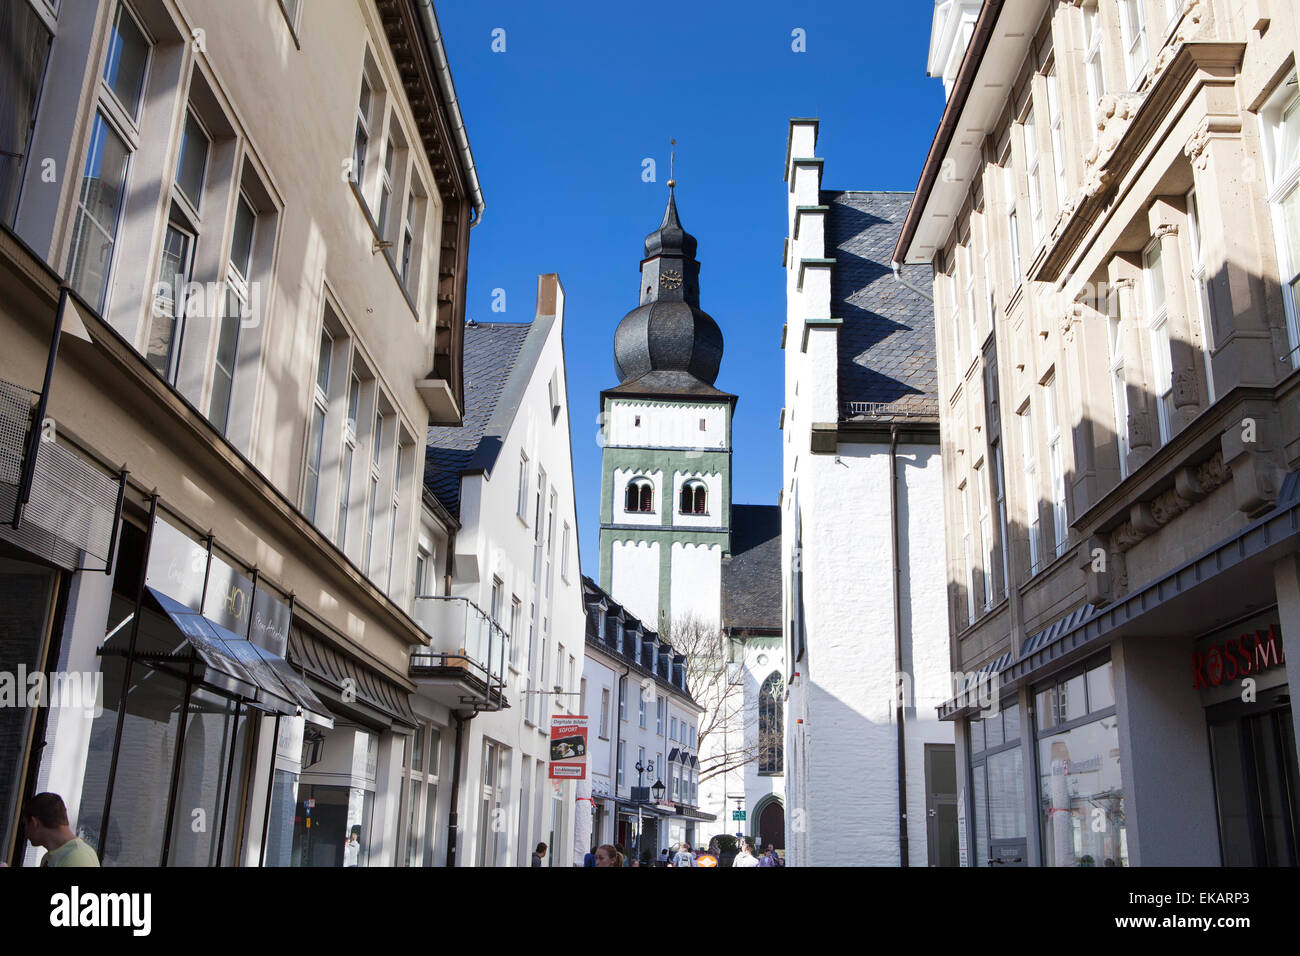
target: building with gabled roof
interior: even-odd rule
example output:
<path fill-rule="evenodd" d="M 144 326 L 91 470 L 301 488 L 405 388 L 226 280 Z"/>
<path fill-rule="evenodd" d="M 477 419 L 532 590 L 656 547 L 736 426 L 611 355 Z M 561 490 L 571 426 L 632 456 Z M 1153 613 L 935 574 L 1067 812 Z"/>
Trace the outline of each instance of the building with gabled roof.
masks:
<path fill-rule="evenodd" d="M 422 789 L 428 823 L 413 822 L 406 845 L 423 840 L 442 862 L 473 866 L 528 865 L 537 843 L 549 845 L 543 865 L 569 865 L 575 841 L 576 780 L 548 780 L 550 722 L 553 715 L 580 715 L 584 630 L 563 344 L 564 294 L 557 275 L 539 276 L 537 314 L 530 323 L 467 323 L 464 332 L 466 414 L 463 427 L 431 427 L 427 433 L 423 521 L 418 553 L 416 615 L 433 639 L 411 657 L 411 675 L 418 688 L 411 700 L 425 733 L 440 737 L 446 762 L 440 776 L 421 768 L 409 771 L 412 816 Z"/>
<path fill-rule="evenodd" d="M 780 570 L 789 689 L 783 709 L 788 805 L 789 861 L 796 865 L 945 865 L 957 861 L 953 734 L 936 716 L 948 690 L 943 508 L 933 331 L 927 269 L 911 267 L 895 275 L 889 258 L 912 199 L 909 193 L 823 189 L 823 160 L 816 157 L 817 120 L 790 120 L 786 172 L 788 191 L 786 358 Z"/>

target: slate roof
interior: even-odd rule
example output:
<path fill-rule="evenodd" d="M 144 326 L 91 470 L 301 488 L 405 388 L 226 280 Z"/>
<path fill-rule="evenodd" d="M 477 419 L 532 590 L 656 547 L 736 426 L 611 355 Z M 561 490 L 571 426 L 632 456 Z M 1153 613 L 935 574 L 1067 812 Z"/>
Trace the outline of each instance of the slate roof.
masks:
<path fill-rule="evenodd" d="M 464 339 L 464 391 L 465 413 L 462 427 L 431 427 L 428 432 L 426 452 L 425 486 L 453 516 L 459 519 L 461 480 L 484 437 L 486 429 L 518 358 L 525 339 L 532 327 L 531 323 L 466 323 Z"/>
<path fill-rule="evenodd" d="M 938 420 L 933 304 L 892 278 L 892 255 L 914 194 L 900 192 L 822 191 L 820 201 L 829 208 L 826 218 L 826 256 L 835 259 L 831 281 L 831 316 L 844 320 L 839 335 L 838 381 L 842 420 L 864 416 L 866 404 L 883 415 L 905 414 Z M 929 291 L 932 284 L 931 269 L 925 265 L 910 265 L 902 268 L 902 275 L 910 284 Z"/>
<path fill-rule="evenodd" d="M 633 672 L 652 679 L 660 687 L 695 706 L 699 706 L 690 693 L 664 676 L 665 671 L 671 674 L 669 654 L 677 656 L 678 652 L 654 630 L 647 627 L 615 600 L 590 577 L 582 575 L 582 595 L 585 613 L 585 639 L 587 643 L 600 648 L 603 652 L 619 659 Z M 656 672 L 616 646 L 616 629 L 608 624 L 605 636 L 601 637 L 599 625 L 599 606 L 604 603 L 608 619 L 622 618 L 625 631 L 640 635 L 640 639 L 653 641 L 659 648 L 661 670 Z"/>
<path fill-rule="evenodd" d="M 781 538 L 781 517 L 779 507 L 774 505 L 732 505 L 732 554 L 722 562 L 722 615 L 724 627 L 780 630 L 782 625 Z"/>

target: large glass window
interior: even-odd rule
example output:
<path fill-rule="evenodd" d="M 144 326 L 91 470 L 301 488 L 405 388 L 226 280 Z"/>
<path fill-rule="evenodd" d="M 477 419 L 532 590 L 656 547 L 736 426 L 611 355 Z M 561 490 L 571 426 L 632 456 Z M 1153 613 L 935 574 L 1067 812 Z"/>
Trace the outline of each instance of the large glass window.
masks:
<path fill-rule="evenodd" d="M 1120 770 L 1117 717 L 1110 660 L 1074 670 L 1035 688 L 1035 718 L 1039 781 L 1039 818 L 1044 866 L 1128 866 L 1128 857 L 1123 789 Z"/>
<path fill-rule="evenodd" d="M 1144 252 L 1144 270 L 1143 283 L 1145 288 L 1156 403 L 1161 444 L 1170 439 L 1173 408 L 1172 400 L 1171 359 L 1167 311 L 1166 289 L 1160 240 L 1156 239 Z"/>
<path fill-rule="evenodd" d="M 70 282 L 72 288 L 97 310 L 102 312 L 106 301 L 110 267 L 112 263 L 130 156 L 126 143 L 110 126 L 102 113 L 96 112 L 79 195 L 72 247 Z"/>
<path fill-rule="evenodd" d="M 1029 205 L 1033 241 L 1035 248 L 1043 238 L 1045 226 L 1039 149 L 1034 108 L 1031 107 L 1023 123 L 1022 129 L 1027 178 Z"/>
<path fill-rule="evenodd" d="M 124 5 L 119 4 L 114 16 L 114 21 L 108 45 L 103 74 L 104 83 L 132 119 L 137 119 L 143 90 L 149 50 L 149 42 L 140 27 Z"/>
<path fill-rule="evenodd" d="M 1187 206 L 1189 221 L 1189 239 L 1191 251 L 1191 273 L 1195 289 L 1198 309 L 1197 315 L 1201 331 L 1201 343 L 1207 384 L 1208 402 L 1213 403 L 1216 398 L 1212 359 L 1214 348 L 1214 317 L 1212 301 L 1209 294 L 1204 237 L 1201 226 L 1196 194 L 1194 189 L 1187 195 Z"/>
<path fill-rule="evenodd" d="M 52 40 L 51 31 L 31 3 L 10 1 L 0 8 L 0 20 L 5 38 L 5 55 L 0 58 L 0 88 L 6 91 L 0 104 L 0 221 L 12 225 L 16 213 L 27 156 L 36 120 L 37 108 Z"/>
<path fill-rule="evenodd" d="M 1099 12 L 1096 5 L 1083 10 L 1085 41 L 1085 65 L 1088 99 L 1085 120 L 1091 136 L 1095 142 L 1097 134 L 1095 113 L 1101 98 L 1107 91 L 1104 71 L 1102 33 L 1099 22 Z"/>
<path fill-rule="evenodd" d="M 1037 479 L 1035 442 L 1030 405 L 1027 404 L 1018 416 L 1021 428 L 1022 466 L 1025 477 L 1025 496 L 1027 515 L 1029 558 L 1031 574 L 1038 570 L 1040 552 L 1041 548 L 1039 495 Z"/>
<path fill-rule="evenodd" d="M 187 112 L 176 172 L 176 185 L 195 210 L 200 210 L 200 203 L 210 144 L 210 139 L 193 112 Z"/>
<path fill-rule="evenodd" d="M 307 478 L 304 496 L 304 512 L 313 522 L 317 522 L 317 508 L 322 460 L 324 429 L 328 406 L 330 370 L 334 341 L 326 329 L 322 333 L 319 350 L 318 366 L 308 441 L 306 465 Z"/>
<path fill-rule="evenodd" d="M 184 305 L 191 276 L 194 242 L 193 234 L 174 223 L 169 223 L 165 232 L 160 259 L 158 281 L 154 291 L 150 332 L 146 348 L 146 358 L 153 367 L 170 382 L 175 382 L 178 361 Z"/>
<path fill-rule="evenodd" d="M 1260 114 L 1276 242 L 1280 269 L 1292 366 L 1300 366 L 1300 96 L 1297 92 L 1296 74 L 1292 74 L 1280 87 Z"/>
<path fill-rule="evenodd" d="M 978 867 L 993 865 L 1024 864 L 1027 850 L 1027 822 L 1025 808 L 1023 761 L 1020 737 L 1020 715 L 1018 703 L 1005 701 L 997 713 L 983 718 L 977 713 L 968 723 L 974 844 L 975 848 L 974 865 Z"/>
<path fill-rule="evenodd" d="M 428 725 L 420 725 L 416 734 L 408 743 L 405 776 L 407 784 L 406 800 L 404 865 L 410 867 L 431 867 L 435 865 L 434 857 L 438 834 L 437 815 L 441 734 L 438 728 Z"/>
<path fill-rule="evenodd" d="M 1052 486 L 1052 498 L 1055 550 L 1057 556 L 1064 554 L 1068 533 L 1068 523 L 1062 441 L 1057 408 L 1058 397 L 1055 375 L 1051 375 L 1044 386 L 1044 405 L 1047 430 L 1050 475 Z"/>
<path fill-rule="evenodd" d="M 1125 63 L 1128 83 L 1132 87 L 1136 87 L 1144 75 L 1148 60 L 1147 33 L 1144 8 L 1145 0 L 1120 0 L 1121 26 L 1122 39 L 1125 55 Z"/>

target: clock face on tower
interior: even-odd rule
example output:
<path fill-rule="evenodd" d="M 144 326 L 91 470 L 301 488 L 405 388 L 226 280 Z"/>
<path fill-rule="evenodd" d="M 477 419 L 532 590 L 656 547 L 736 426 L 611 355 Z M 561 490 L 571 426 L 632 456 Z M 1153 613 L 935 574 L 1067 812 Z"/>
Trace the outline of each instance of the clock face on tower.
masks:
<path fill-rule="evenodd" d="M 660 275 L 661 283 L 664 288 L 671 290 L 675 290 L 681 287 L 682 283 L 682 278 L 681 274 L 674 270 L 666 270 Z"/>

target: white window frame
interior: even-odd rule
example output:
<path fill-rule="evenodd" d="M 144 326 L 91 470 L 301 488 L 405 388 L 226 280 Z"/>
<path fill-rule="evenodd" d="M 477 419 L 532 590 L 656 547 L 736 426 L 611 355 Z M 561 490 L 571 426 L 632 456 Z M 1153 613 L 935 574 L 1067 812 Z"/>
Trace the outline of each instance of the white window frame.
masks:
<path fill-rule="evenodd" d="M 968 483 L 964 480 L 958 488 L 962 518 L 962 550 L 964 562 L 964 570 L 963 579 L 965 584 L 967 600 L 967 625 L 973 624 L 976 619 L 976 605 L 972 532 L 970 513 Z"/>
<path fill-rule="evenodd" d="M 978 515 L 984 563 L 983 574 L 983 603 L 985 611 L 991 610 L 994 602 L 993 570 L 994 566 L 994 549 L 993 530 L 989 499 L 989 475 L 983 461 L 974 470 L 973 478 L 976 484 Z"/>
<path fill-rule="evenodd" d="M 1055 552 L 1058 557 L 1064 554 L 1068 536 L 1068 519 L 1063 461 L 1062 437 L 1059 420 L 1058 397 L 1055 374 L 1051 374 L 1044 383 L 1044 399 L 1046 419 L 1054 525 Z"/>
<path fill-rule="evenodd" d="M 969 333 L 969 351 L 973 352 L 978 347 L 979 339 L 976 314 L 976 286 L 974 264 L 974 238 L 972 233 L 959 248 L 959 262 L 962 273 L 963 290 L 962 305 Z"/>
<path fill-rule="evenodd" d="M 341 459 L 337 524 L 335 535 L 339 549 L 346 552 L 347 534 L 351 500 L 352 477 L 355 463 L 355 454 L 357 446 L 357 417 L 359 409 L 361 382 L 356 370 L 349 374 L 349 389 L 347 399 L 347 412 L 345 416 L 343 444 Z"/>
<path fill-rule="evenodd" d="M 1278 90 L 1272 94 L 1259 115 L 1269 194 L 1286 320 L 1290 361 L 1293 367 L 1300 367 L 1300 148 L 1294 149 L 1296 159 L 1283 169 L 1284 151 L 1289 131 L 1293 141 L 1300 140 L 1300 93 L 1294 71 L 1280 85 Z M 1288 237 L 1286 210 L 1289 202 L 1295 205 L 1297 222 L 1295 239 Z"/>
<path fill-rule="evenodd" d="M 1201 345 L 1207 384 L 1208 399 L 1207 404 L 1213 404 L 1216 400 L 1212 357 L 1215 346 L 1214 341 L 1213 303 L 1209 291 L 1205 255 L 1204 235 L 1201 228 L 1196 191 L 1194 187 L 1186 196 L 1189 230 L 1189 244 L 1191 252 L 1191 277 L 1195 288 L 1201 337 Z"/>
<path fill-rule="evenodd" d="M 1041 157 L 1037 137 L 1037 129 L 1035 108 L 1031 105 L 1021 125 L 1025 157 L 1027 185 L 1029 199 L 1032 237 L 1036 249 L 1043 238 L 1045 230 L 1045 215 L 1042 191 L 1041 170 Z"/>
<path fill-rule="evenodd" d="M 1172 377 L 1170 344 L 1168 322 L 1168 300 L 1161 241 L 1158 237 L 1143 250 L 1143 288 L 1153 367 L 1152 372 L 1158 423 L 1158 430 L 1161 446 L 1170 440 L 1172 428 Z"/>
<path fill-rule="evenodd" d="M 1104 64 L 1102 33 L 1100 26 L 1100 11 L 1096 4 L 1082 10 L 1084 27 L 1085 45 L 1084 61 L 1088 95 L 1088 109 L 1085 117 L 1091 141 L 1095 142 L 1098 135 L 1096 112 L 1102 96 L 1107 92 Z"/>
<path fill-rule="evenodd" d="M 1033 426 L 1032 405 L 1027 403 L 1018 416 L 1021 428 L 1022 460 L 1022 467 L 1025 478 L 1026 500 L 1026 512 L 1031 575 L 1037 572 L 1041 549 L 1041 538 L 1039 498 L 1035 445 L 1035 436 Z"/>
<path fill-rule="evenodd" d="M 1065 159 L 1066 159 L 1058 73 L 1055 61 L 1046 73 L 1046 84 L 1050 137 L 1057 207 L 1058 211 L 1064 206 L 1066 199 Z"/>
<path fill-rule="evenodd" d="M 332 369 L 335 338 L 326 327 L 322 327 L 318 353 L 317 373 L 314 379 L 312 410 L 308 426 L 308 436 L 305 455 L 303 512 L 313 524 L 318 524 L 321 472 L 323 462 L 324 434 L 328 416 L 329 397 L 328 392 Z M 313 446 L 315 446 L 315 462 L 313 463 Z M 324 371 L 324 382 L 322 383 L 322 367 Z M 319 434 L 317 434 L 317 422 L 319 422 Z"/>
<path fill-rule="evenodd" d="M 996 294 L 993 268 L 992 263 L 992 249 L 989 236 L 987 212 L 980 212 L 979 218 L 983 279 L 985 286 L 984 304 L 985 306 L 986 336 L 993 331 L 996 312 Z"/>
<path fill-rule="evenodd" d="M 995 498 L 999 521 L 1001 562 L 1001 597 L 1006 598 L 1009 593 L 1009 578 L 1007 549 L 1008 535 L 1007 506 L 1005 490 L 1004 464 L 1002 454 L 1002 444 L 1000 440 L 992 444 L 991 454 L 994 464 Z"/>
<path fill-rule="evenodd" d="M 386 417 L 379 406 L 377 387 L 374 423 L 371 438 L 371 448 L 367 502 L 364 564 L 366 576 L 373 578 L 375 567 L 374 539 L 377 528 L 380 503 L 380 483 L 383 433 Z"/>
<path fill-rule="evenodd" d="M 1131 89 L 1136 89 L 1140 84 L 1145 74 L 1149 61 L 1148 41 L 1144 7 L 1145 0 L 1119 0 L 1121 27 L 1121 37 L 1127 81 Z"/>
<path fill-rule="evenodd" d="M 1115 431 L 1118 441 L 1120 480 L 1128 477 L 1128 455 L 1130 444 L 1128 429 L 1129 415 L 1125 366 L 1127 360 L 1123 322 L 1117 313 L 1118 303 L 1113 303 L 1108 320 L 1109 371 L 1115 418 Z"/>
<path fill-rule="evenodd" d="M 610 688 L 603 687 L 602 692 L 600 718 L 598 736 L 602 739 L 608 739 L 608 727 L 610 704 Z"/>

